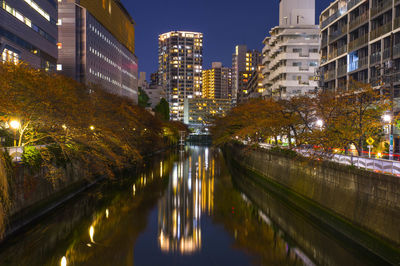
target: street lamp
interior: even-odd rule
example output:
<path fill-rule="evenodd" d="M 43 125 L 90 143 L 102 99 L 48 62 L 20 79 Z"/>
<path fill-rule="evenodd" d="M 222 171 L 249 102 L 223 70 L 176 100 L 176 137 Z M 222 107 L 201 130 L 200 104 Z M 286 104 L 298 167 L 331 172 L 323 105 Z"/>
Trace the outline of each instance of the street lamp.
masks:
<path fill-rule="evenodd" d="M 316 125 L 321 129 L 324 125 L 324 121 L 320 119 L 319 118 L 316 122 Z"/>
<path fill-rule="evenodd" d="M 17 145 L 17 138 L 16 140 L 17 131 L 20 129 L 21 125 L 19 121 L 17 120 L 11 120 L 9 123 L 9 125 L 13 131 L 14 133 L 14 147 L 18 146 Z"/>
<path fill-rule="evenodd" d="M 386 113 L 383 117 L 383 121 L 387 123 L 391 123 L 392 118 L 391 115 L 387 114 Z"/>

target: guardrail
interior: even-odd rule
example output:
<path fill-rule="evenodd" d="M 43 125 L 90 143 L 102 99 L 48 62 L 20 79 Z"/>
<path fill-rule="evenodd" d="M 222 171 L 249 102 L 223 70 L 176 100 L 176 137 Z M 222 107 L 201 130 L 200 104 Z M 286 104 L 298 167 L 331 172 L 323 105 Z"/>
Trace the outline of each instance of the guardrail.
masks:
<path fill-rule="evenodd" d="M 322 158 L 326 160 L 349 166 L 353 166 L 370 171 L 378 172 L 400 176 L 400 161 L 370 158 L 361 157 L 338 154 L 327 153 L 316 151 L 312 149 L 295 149 L 296 152 L 305 157 L 309 157 Z M 259 146 L 265 149 L 269 149 L 273 147 L 271 144 L 260 143 Z"/>

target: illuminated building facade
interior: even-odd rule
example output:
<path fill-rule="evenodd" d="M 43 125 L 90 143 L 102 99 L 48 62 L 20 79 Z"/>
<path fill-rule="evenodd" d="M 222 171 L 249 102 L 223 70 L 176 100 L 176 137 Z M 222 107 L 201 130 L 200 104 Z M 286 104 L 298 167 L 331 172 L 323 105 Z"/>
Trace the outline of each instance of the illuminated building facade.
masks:
<path fill-rule="evenodd" d="M 192 98 L 201 97 L 202 75 L 202 71 L 203 57 L 202 53 L 203 49 L 203 34 L 197 32 L 173 31 L 159 35 L 159 68 L 158 73 L 159 83 L 165 88 L 168 101 L 170 105 L 170 115 L 172 120 L 180 121 L 184 121 L 184 103 L 185 99 Z"/>
<path fill-rule="evenodd" d="M 214 182 L 216 169 L 215 160 L 209 153 L 209 149 L 207 147 L 204 153 L 196 151 L 197 147 L 193 147 L 189 158 L 184 158 L 182 154 L 179 163 L 174 164 L 167 190 L 159 205 L 158 220 L 158 227 L 159 245 L 161 250 L 166 253 L 192 254 L 200 251 L 202 246 L 201 223 L 202 214 L 212 215 L 214 207 Z"/>
<path fill-rule="evenodd" d="M 11 61 L 15 63 L 23 61 L 36 68 L 41 68 L 47 70 L 55 70 L 57 61 L 57 4 L 56 0 L 0 0 L 0 53 L 2 61 Z"/>
<path fill-rule="evenodd" d="M 286 98 L 313 93 L 318 88 L 318 83 L 315 79 L 316 73 L 319 66 L 319 27 L 315 23 L 315 0 L 280 0 L 280 18 L 279 25 L 271 29 L 270 35 L 264 39 L 263 58 L 262 63 L 264 67 L 263 72 L 265 78 L 263 82 L 265 89 L 263 97 Z"/>
<path fill-rule="evenodd" d="M 232 74 L 233 84 L 232 97 L 235 103 L 238 97 L 247 86 L 247 83 L 251 74 L 257 67 L 261 62 L 262 58 L 260 52 L 256 50 L 248 50 L 246 45 L 237 45 L 235 48 L 235 52 L 232 57 Z"/>
<path fill-rule="evenodd" d="M 186 99 L 184 106 L 184 123 L 193 129 L 199 129 L 208 128 L 213 122 L 216 117 L 224 117 L 229 111 L 232 107 L 231 99 L 216 99 L 198 98 L 193 99 Z"/>
<path fill-rule="evenodd" d="M 137 59 L 135 55 L 135 34 L 134 21 L 122 5 L 119 0 L 59 0 L 58 7 L 59 17 L 58 21 L 59 27 L 59 60 L 57 66 L 57 70 L 64 74 L 84 83 L 91 83 L 100 85 L 107 91 L 114 94 L 131 99 L 137 103 L 138 93 L 138 70 Z"/>
<path fill-rule="evenodd" d="M 223 67 L 221 62 L 212 62 L 212 68 L 207 70 L 203 70 L 203 77 L 202 96 L 203 98 L 216 99 L 232 99 L 232 68 Z"/>
<path fill-rule="evenodd" d="M 265 89 L 263 85 L 264 76 L 262 72 L 264 66 L 260 65 L 251 73 L 247 83 L 246 89 L 243 90 L 241 94 L 238 95 L 239 102 L 244 102 L 250 99 L 259 98 L 261 98 Z"/>

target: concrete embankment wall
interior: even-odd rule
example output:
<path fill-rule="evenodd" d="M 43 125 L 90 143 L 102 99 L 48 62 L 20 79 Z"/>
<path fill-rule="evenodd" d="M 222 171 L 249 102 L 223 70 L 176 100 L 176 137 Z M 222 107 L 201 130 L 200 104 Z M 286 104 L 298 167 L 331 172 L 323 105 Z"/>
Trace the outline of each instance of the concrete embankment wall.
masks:
<path fill-rule="evenodd" d="M 262 177 L 290 201 L 324 222 L 337 228 L 340 223 L 338 230 L 369 248 L 378 250 L 383 243 L 387 243 L 395 249 L 395 253 L 399 250 L 400 244 L 400 177 L 391 176 L 347 167 L 328 162 L 313 161 L 303 158 L 286 156 L 258 148 L 251 148 L 233 144 L 225 146 L 225 154 L 238 165 Z M 350 228 L 360 229 L 352 232 Z"/>
<path fill-rule="evenodd" d="M 14 173 L 13 177 L 8 178 L 8 191 L 9 203 L 7 208 L 6 223 L 6 227 L 5 232 L 2 238 L 0 236 L 0 241 L 23 227 L 71 198 L 80 192 L 84 190 L 96 182 L 96 180 L 87 180 L 85 170 L 71 164 L 66 167 L 59 170 L 58 174 L 45 173 L 44 169 L 32 172 L 26 167 L 22 165 L 17 166 L 13 169 Z"/>

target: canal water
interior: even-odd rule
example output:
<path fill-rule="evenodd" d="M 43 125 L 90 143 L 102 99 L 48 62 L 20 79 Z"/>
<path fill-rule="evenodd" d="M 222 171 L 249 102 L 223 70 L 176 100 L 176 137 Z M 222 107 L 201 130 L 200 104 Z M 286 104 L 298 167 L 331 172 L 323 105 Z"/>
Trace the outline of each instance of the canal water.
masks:
<path fill-rule="evenodd" d="M 156 158 L 141 170 L 131 176 L 105 182 L 75 198 L 0 246 L 0 265 L 266 265 L 380 265 L 384 262 L 348 240 L 339 238 L 335 232 L 315 223 L 297 210 L 255 186 L 247 176 L 236 172 L 232 174 L 219 150 L 209 147 L 188 146 L 183 151 L 164 155 Z"/>

